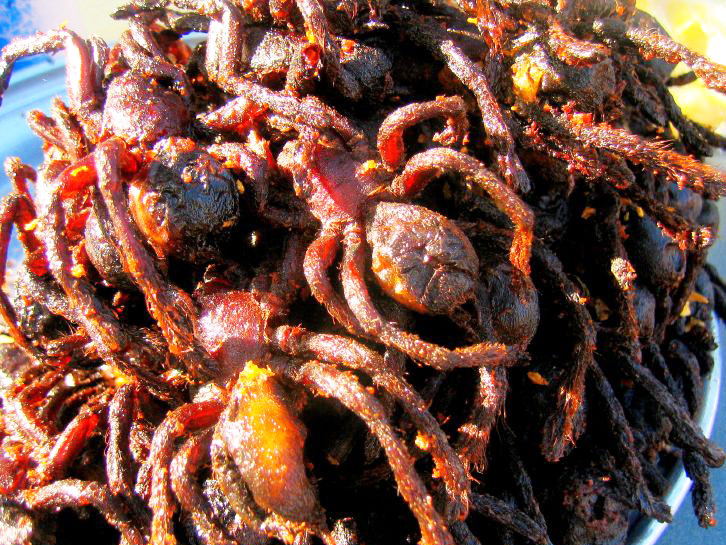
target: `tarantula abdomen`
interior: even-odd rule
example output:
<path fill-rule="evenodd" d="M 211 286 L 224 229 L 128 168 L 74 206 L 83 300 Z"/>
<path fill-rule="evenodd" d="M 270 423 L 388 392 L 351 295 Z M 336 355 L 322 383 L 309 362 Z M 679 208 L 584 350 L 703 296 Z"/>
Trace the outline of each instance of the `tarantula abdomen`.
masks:
<path fill-rule="evenodd" d="M 108 87 L 106 102 L 103 113 L 102 132 L 120 137 L 126 142 L 150 145 L 163 138 L 184 135 L 189 121 L 189 113 L 181 97 L 176 93 L 157 84 L 155 80 L 131 72 L 127 72 L 115 78 Z"/>
<path fill-rule="evenodd" d="M 287 397 L 271 371 L 259 367 L 249 362 L 237 380 L 234 391 L 217 427 L 214 440 L 223 442 L 228 454 L 233 460 L 240 475 L 258 505 L 264 509 L 278 514 L 292 522 L 318 524 L 324 521 L 322 510 L 319 505 L 316 492 L 306 474 L 303 450 L 306 434 L 305 428 L 290 408 Z"/>
<path fill-rule="evenodd" d="M 231 227 L 237 224 L 239 217 L 239 201 L 237 184 L 231 173 L 210 155 L 196 148 L 192 140 L 172 138 L 160 142 L 154 149 L 157 154 L 156 159 L 133 179 L 129 188 L 129 205 L 135 222 L 158 256 L 164 258 L 171 255 L 190 261 L 209 258 L 217 254 L 219 241 Z"/>
<path fill-rule="evenodd" d="M 539 324 L 540 314 L 538 293 L 531 280 L 509 264 L 505 263 L 486 273 L 482 280 L 487 288 L 492 324 L 496 340 L 508 345 L 517 344 L 527 346 L 534 336 Z"/>
<path fill-rule="evenodd" d="M 380 285 L 389 296 L 407 307 L 426 314 L 445 314 L 472 297 L 478 274 L 479 260 L 471 243 L 464 233 L 451 221 L 437 213 L 420 206 L 388 202 L 381 202 L 371 209 L 367 218 L 366 238 L 372 249 L 372 269 Z"/>

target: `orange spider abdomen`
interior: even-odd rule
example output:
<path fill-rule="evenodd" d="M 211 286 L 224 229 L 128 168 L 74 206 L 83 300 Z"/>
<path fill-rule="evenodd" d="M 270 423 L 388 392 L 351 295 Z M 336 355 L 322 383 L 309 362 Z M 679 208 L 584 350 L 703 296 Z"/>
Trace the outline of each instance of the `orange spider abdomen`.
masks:
<path fill-rule="evenodd" d="M 270 372 L 249 362 L 240 375 L 230 402 L 229 418 L 222 427 L 221 433 L 227 448 L 257 504 L 294 522 L 316 522 L 321 515 L 314 489 L 306 476 L 303 451 L 306 432 L 302 424 L 289 408 L 284 391 Z"/>

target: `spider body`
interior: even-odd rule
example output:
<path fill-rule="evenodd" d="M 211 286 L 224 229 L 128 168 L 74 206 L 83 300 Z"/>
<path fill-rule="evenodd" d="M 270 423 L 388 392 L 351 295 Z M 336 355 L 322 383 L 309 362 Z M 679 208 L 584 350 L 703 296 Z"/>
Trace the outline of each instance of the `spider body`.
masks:
<path fill-rule="evenodd" d="M 190 140 L 170 138 L 159 142 L 154 148 L 155 158 L 142 170 L 134 176 L 129 185 L 129 208 L 137 226 L 160 258 L 165 258 L 170 255 L 193 262 L 216 255 L 217 245 L 231 226 L 236 225 L 239 219 L 238 186 L 231 173 L 210 155 L 199 148 Z"/>
<path fill-rule="evenodd" d="M 391 297 L 408 308 L 427 314 L 445 314 L 472 298 L 478 278 L 479 260 L 471 243 L 464 233 L 452 222 L 443 216 L 421 206 L 391 202 L 379 202 L 365 213 L 366 239 L 371 249 L 371 269 L 383 290 Z"/>
<path fill-rule="evenodd" d="M 189 113 L 182 97 L 176 92 L 161 85 L 155 80 L 128 70 L 114 78 L 109 85 L 103 110 L 101 131 L 103 135 L 112 135 L 122 138 L 128 145 L 152 146 L 161 139 L 167 137 L 185 135 L 189 121 Z"/>

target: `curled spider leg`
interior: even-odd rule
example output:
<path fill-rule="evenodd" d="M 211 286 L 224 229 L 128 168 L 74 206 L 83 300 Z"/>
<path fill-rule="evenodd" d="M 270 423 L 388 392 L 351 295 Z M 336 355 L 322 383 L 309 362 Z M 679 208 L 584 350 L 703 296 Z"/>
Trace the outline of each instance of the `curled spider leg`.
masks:
<path fill-rule="evenodd" d="M 529 262 L 534 228 L 534 217 L 530 209 L 516 194 L 513 190 L 501 182 L 498 178 L 485 168 L 483 164 L 469 155 L 446 148 L 436 148 L 417 154 L 410 158 L 403 171 L 391 184 L 391 190 L 395 195 L 406 196 L 415 194 L 421 190 L 432 180 L 444 172 L 454 171 L 470 178 L 490 195 L 496 206 L 508 216 L 514 225 L 514 235 L 509 254 L 511 264 L 528 277 L 530 270 Z"/>
<path fill-rule="evenodd" d="M 16 38 L 3 48 L 0 57 L 0 104 L 4 93 L 8 86 L 14 63 L 19 59 L 36 54 L 56 52 L 65 49 L 67 54 L 66 65 L 68 95 L 71 108 L 90 135 L 97 135 L 100 124 L 100 111 L 98 107 L 98 98 L 95 73 L 90 50 L 87 43 L 71 31 L 63 28 L 46 32 L 41 32 L 26 38 Z"/>
<path fill-rule="evenodd" d="M 351 375 L 315 361 L 309 361 L 298 368 L 288 367 L 285 371 L 294 380 L 337 399 L 350 410 L 364 421 L 378 439 L 385 451 L 401 494 L 418 520 L 422 536 L 421 545 L 453 545 L 453 540 L 441 515 L 434 509 L 432 499 L 420 477 L 411 464 L 411 456 L 385 416 L 385 410 L 377 399 L 367 392 L 363 386 Z"/>
<path fill-rule="evenodd" d="M 173 459 L 169 469 L 172 489 L 182 509 L 191 515 L 199 538 L 207 545 L 231 545 L 235 543 L 224 531 L 217 521 L 210 516 L 210 509 L 196 481 L 196 473 L 207 457 L 213 434 L 213 430 L 209 429 L 201 434 L 188 438 Z"/>
<path fill-rule="evenodd" d="M 161 425 L 155 431 L 148 460 L 148 465 L 151 469 L 151 476 L 149 505 L 153 514 L 151 532 L 150 545 L 170 545 L 177 542 L 173 534 L 172 517 L 175 507 L 171 492 L 169 477 L 169 465 L 173 459 L 175 441 L 186 433 L 195 430 L 202 430 L 211 426 L 216 422 L 223 409 L 222 401 L 213 400 L 185 405 L 168 413 Z"/>
<path fill-rule="evenodd" d="M 428 410 L 427 404 L 407 381 L 386 365 L 384 358 L 374 351 L 353 340 L 335 335 L 312 333 L 303 329 L 289 326 L 279 326 L 270 337 L 275 346 L 282 351 L 297 357 L 313 357 L 328 363 L 342 365 L 352 369 L 360 370 L 369 375 L 375 384 L 393 396 L 410 416 L 416 425 L 446 487 L 451 505 L 448 509 L 447 520 L 465 519 L 468 512 L 469 496 L 471 492 L 468 474 L 436 420 Z"/>
<path fill-rule="evenodd" d="M 512 134 L 484 73 L 462 50 L 446 32 L 435 23 L 419 18 L 403 9 L 399 12 L 407 24 L 403 27 L 412 40 L 426 48 L 436 57 L 443 61 L 457 78 L 474 94 L 482 116 L 482 120 L 486 133 L 494 145 L 501 173 L 509 186 L 515 191 L 526 193 L 531 189 L 531 183 L 515 151 L 516 147 Z"/>
<path fill-rule="evenodd" d="M 173 88 L 183 97 L 190 98 L 190 84 L 184 70 L 168 61 L 147 29 L 143 33 L 145 38 L 144 43 L 153 49 L 146 50 L 134 37 L 131 31 L 127 31 L 122 34 L 119 42 L 124 58 L 132 70 L 141 74 L 146 77 L 170 78 L 173 82 Z"/>
<path fill-rule="evenodd" d="M 106 486 L 92 481 L 85 481 L 74 479 L 58 480 L 46 486 L 22 492 L 23 503 L 32 509 L 47 509 L 59 511 L 64 508 L 91 505 L 97 509 L 109 523 L 121 533 L 123 545 L 144 545 L 145 541 L 142 534 L 125 512 L 122 503 L 112 495 Z"/>
<path fill-rule="evenodd" d="M 313 296 L 324 305 L 331 317 L 352 333 L 357 333 L 362 330 L 356 318 L 335 291 L 326 270 L 333 264 L 339 247 L 341 235 L 335 228 L 322 228 L 317 238 L 311 243 L 306 251 L 303 264 L 305 277 Z"/>
<path fill-rule="evenodd" d="M 181 359 L 192 373 L 201 376 L 210 376 L 216 368 L 216 364 L 197 343 L 194 338 L 196 311 L 192 302 L 188 295 L 178 288 L 168 285 L 161 277 L 150 254 L 142 244 L 129 216 L 126 196 L 122 186 L 119 173 L 123 150 L 123 143 L 111 138 L 99 145 L 95 152 L 95 167 L 98 174 L 98 184 L 119 242 L 119 247 L 124 266 L 144 294 L 150 314 L 158 322 L 169 345 L 170 351 Z"/>
<path fill-rule="evenodd" d="M 377 147 L 382 160 L 390 169 L 396 169 L 403 161 L 404 150 L 403 134 L 405 130 L 427 119 L 442 117 L 446 119 L 446 128 L 435 136 L 434 140 L 446 146 L 453 145 L 464 140 L 468 126 L 464 100 L 458 96 L 439 97 L 435 100 L 427 102 L 409 104 L 397 109 L 387 116 L 379 127 L 377 138 Z"/>
<path fill-rule="evenodd" d="M 28 226 L 35 217 L 35 210 L 33 205 L 26 195 L 15 192 L 4 197 L 0 203 L 0 286 L 4 285 L 6 276 L 7 256 L 13 224 L 17 227 L 25 246 L 28 259 L 32 259 L 32 251 L 41 245 Z M 34 359 L 42 356 L 19 329 L 16 313 L 5 291 L 0 288 L 0 316 L 3 320 L 10 335 L 18 346 L 29 356 Z"/>
<path fill-rule="evenodd" d="M 34 210 L 33 199 L 28 189 L 28 181 L 35 182 L 37 178 L 35 169 L 21 161 L 19 157 L 9 156 L 4 160 L 4 170 L 13 187 L 14 191 L 19 194 L 25 196 L 27 201 L 33 206 L 33 214 L 35 214 Z"/>
<path fill-rule="evenodd" d="M 110 396 L 104 392 L 95 399 L 88 402 L 79 413 L 65 428 L 61 434 L 57 437 L 47 458 L 39 468 L 40 482 L 55 481 L 64 477 L 68 468 L 82 451 L 87 441 L 95 430 L 100 420 L 99 414 L 108 402 Z"/>
<path fill-rule="evenodd" d="M 417 361 L 441 370 L 445 370 L 457 367 L 478 367 L 482 365 L 512 365 L 516 360 L 515 354 L 504 345 L 497 343 L 481 343 L 466 347 L 452 350 L 424 341 L 414 334 L 403 331 L 393 324 L 384 320 L 379 312 L 375 307 L 364 281 L 365 245 L 361 226 L 353 225 L 346 229 L 344 237 L 344 254 L 341 272 L 343 291 L 353 313 L 365 332 L 380 339 L 384 344 L 394 346 Z"/>
<path fill-rule="evenodd" d="M 35 407 L 34 400 L 41 399 L 59 382 L 64 379 L 64 371 L 53 369 L 43 372 L 40 366 L 29 368 L 14 384 L 5 395 L 6 400 L 4 404 L 5 412 L 5 426 L 12 431 L 14 435 L 21 437 L 27 441 L 32 449 L 41 448 L 52 442 L 52 437 L 58 432 L 54 424 L 39 419 Z"/>

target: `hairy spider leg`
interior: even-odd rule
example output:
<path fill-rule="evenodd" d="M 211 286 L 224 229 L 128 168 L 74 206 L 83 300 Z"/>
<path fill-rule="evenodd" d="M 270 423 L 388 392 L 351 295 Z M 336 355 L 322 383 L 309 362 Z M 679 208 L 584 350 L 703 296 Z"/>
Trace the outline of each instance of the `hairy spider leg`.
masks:
<path fill-rule="evenodd" d="M 352 339 L 336 335 L 312 333 L 302 328 L 289 326 L 280 326 L 269 336 L 275 348 L 292 356 L 306 358 L 316 358 L 326 363 L 340 365 L 365 372 L 375 384 L 393 396 L 410 416 L 419 430 L 425 448 L 431 455 L 448 492 L 450 504 L 447 509 L 447 520 L 465 519 L 468 513 L 470 489 L 469 475 L 448 440 L 437 421 L 428 410 L 427 404 L 412 386 L 384 361 L 381 355 Z"/>
<path fill-rule="evenodd" d="M 467 154 L 446 148 L 434 148 L 415 155 L 409 159 L 403 171 L 391 184 L 391 190 L 395 195 L 404 196 L 415 195 L 441 174 L 447 172 L 455 172 L 469 178 L 490 195 L 496 206 L 508 216 L 514 225 L 514 235 L 509 253 L 510 263 L 528 277 L 531 268 L 529 264 L 534 226 L 534 215 L 530 209 L 509 186 L 505 185 L 480 162 Z"/>
<path fill-rule="evenodd" d="M 419 522 L 422 537 L 421 541 L 422 545 L 453 545 L 454 541 L 442 517 L 434 508 L 432 499 L 420 477 L 413 467 L 411 456 L 402 440 L 395 432 L 385 414 L 385 410 L 378 400 L 366 391 L 364 387 L 349 373 L 343 372 L 315 361 L 310 361 L 297 368 L 287 368 L 287 374 L 300 383 L 338 400 L 356 415 L 361 418 L 378 439 L 385 452 L 402 496 Z"/>
<path fill-rule="evenodd" d="M 179 395 L 148 369 L 145 360 L 149 353 L 138 351 L 134 344 L 129 342 L 129 335 L 122 327 L 121 323 L 108 306 L 97 298 L 91 285 L 83 276 L 74 275 L 71 270 L 71 256 L 64 232 L 65 228 L 64 213 L 62 202 L 65 193 L 77 191 L 89 186 L 95 181 L 95 154 L 90 154 L 80 161 L 64 170 L 50 186 L 47 207 L 42 219 L 49 265 L 53 276 L 65 293 L 70 306 L 75 309 L 74 318 L 84 328 L 94 344 L 99 355 L 111 365 L 136 377 L 158 395 L 166 399 L 178 399 Z M 96 153 L 103 149 L 103 145 L 97 149 Z"/>
<path fill-rule="evenodd" d="M 215 424 L 224 407 L 221 400 L 211 400 L 197 403 L 187 404 L 168 413 L 164 420 L 155 431 L 147 463 L 151 469 L 150 473 L 151 479 L 149 505 L 153 514 L 151 529 L 150 545 L 171 545 L 175 543 L 172 517 L 175 507 L 171 492 L 169 478 L 169 465 L 173 458 L 175 441 L 187 433 L 207 428 Z"/>
<path fill-rule="evenodd" d="M 78 508 L 90 505 L 94 507 L 103 515 L 107 522 L 121 533 L 123 543 L 127 545 L 144 545 L 145 541 L 141 532 L 134 524 L 128 515 L 122 502 L 113 496 L 107 486 L 93 481 L 86 481 L 75 479 L 64 479 L 42 487 L 23 492 L 21 496 L 24 504 L 31 509 L 45 509 L 57 512 L 65 508 Z"/>
<path fill-rule="evenodd" d="M 38 33 L 31 37 L 14 39 L 2 49 L 0 56 L 0 105 L 2 100 L 2 95 L 8 87 L 14 63 L 19 59 L 36 54 L 56 52 L 65 49 L 67 53 L 66 66 L 67 91 L 71 108 L 84 128 L 90 140 L 95 141 L 100 127 L 100 118 L 98 90 L 98 69 L 94 64 L 88 44 L 71 31 L 61 27 L 61 29 Z"/>
<path fill-rule="evenodd" d="M 465 140 L 468 127 L 468 122 L 465 102 L 461 97 L 457 96 L 439 97 L 432 101 L 408 104 L 395 110 L 386 117 L 380 126 L 377 135 L 377 146 L 379 154 L 384 164 L 391 169 L 396 169 L 403 163 L 405 151 L 403 137 L 405 130 L 425 120 L 439 117 L 444 118 L 446 123 L 445 128 L 434 136 L 434 140 L 445 146 L 452 146 Z"/>
<path fill-rule="evenodd" d="M 211 509 L 196 480 L 196 476 L 199 469 L 205 462 L 209 455 L 209 451 L 213 435 L 213 430 L 209 429 L 197 435 L 192 436 L 187 439 L 174 457 L 170 465 L 170 477 L 172 489 L 182 509 L 190 514 L 193 521 L 195 530 L 204 543 L 211 545 L 234 545 L 235 541 L 227 535 L 225 531 L 217 521 L 210 515 Z"/>

